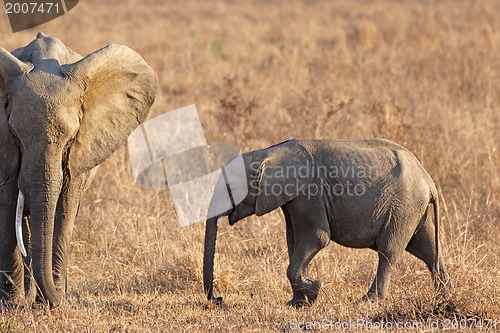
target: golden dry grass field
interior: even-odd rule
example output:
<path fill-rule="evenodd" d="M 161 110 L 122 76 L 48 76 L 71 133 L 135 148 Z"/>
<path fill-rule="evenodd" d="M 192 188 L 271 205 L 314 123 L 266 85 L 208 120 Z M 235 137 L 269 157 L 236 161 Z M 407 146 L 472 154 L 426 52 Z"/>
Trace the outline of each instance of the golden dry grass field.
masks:
<path fill-rule="evenodd" d="M 497 0 L 457 1 L 223 1 L 83 0 L 67 15 L 36 28 L 12 34 L 5 14 L 0 15 L 0 45 L 9 50 L 28 44 L 39 30 L 56 37 L 83 56 L 109 43 L 126 44 L 140 53 L 158 74 L 160 86 L 150 117 L 193 103 L 197 105 L 208 141 L 236 142 L 244 151 L 262 148 L 292 137 L 358 138 L 382 137 L 394 140 L 414 152 L 436 182 L 440 196 L 445 261 L 454 285 L 445 301 L 436 301 L 430 275 L 423 263 L 406 253 L 394 268 L 390 297 L 381 303 L 356 303 L 372 282 L 376 266 L 376 252 L 366 249 L 348 249 L 332 243 L 316 256 L 308 273 L 324 282 L 317 301 L 310 309 L 295 310 L 284 305 L 292 294 L 285 272 L 288 263 L 284 218 L 279 210 L 260 218 L 250 217 L 231 228 L 224 222 L 219 231 L 215 272 L 216 295 L 224 295 L 225 305 L 219 308 L 207 303 L 202 288 L 204 222 L 183 228 L 179 227 L 169 191 L 145 190 L 134 187 L 127 149 L 123 146 L 102 165 L 92 186 L 83 198 L 74 233 L 70 258 L 68 304 L 51 311 L 44 308 L 1 308 L 0 313 L 0 332 L 291 332 L 302 328 L 334 330 L 344 323 L 363 332 L 396 331 L 396 323 L 406 323 L 408 332 L 425 331 L 417 323 L 435 323 L 456 332 L 481 330 L 464 326 L 500 327 L 500 4 Z M 368 326 L 385 323 L 384 330 Z"/>

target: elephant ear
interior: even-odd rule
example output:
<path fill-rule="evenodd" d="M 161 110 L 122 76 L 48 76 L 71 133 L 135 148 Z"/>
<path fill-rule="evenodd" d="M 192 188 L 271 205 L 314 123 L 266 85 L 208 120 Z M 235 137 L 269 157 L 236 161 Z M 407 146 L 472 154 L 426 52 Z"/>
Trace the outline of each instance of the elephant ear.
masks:
<path fill-rule="evenodd" d="M 0 187 L 4 184 L 11 175 L 17 166 L 18 160 L 18 152 L 14 142 L 14 140 L 9 127 L 6 112 L 7 99 L 6 96 L 7 95 L 5 83 L 3 78 L 0 74 Z"/>
<path fill-rule="evenodd" d="M 62 71 L 72 81 L 82 86 L 83 91 L 82 100 L 83 115 L 79 131 L 70 150 L 68 164 L 71 176 L 77 176 L 99 165 L 125 142 L 129 134 L 145 120 L 153 103 L 157 87 L 157 75 L 149 65 L 136 52 L 125 46 L 111 44 L 89 55 L 75 63 L 61 66 Z"/>
<path fill-rule="evenodd" d="M 8 102 L 7 98 L 8 82 L 15 77 L 27 73 L 32 70 L 33 65 L 29 63 L 25 63 L 16 58 L 9 52 L 2 48 L 0 48 L 0 186 L 4 184 L 12 175 L 17 169 L 19 161 L 19 153 L 16 146 L 8 124 L 7 111 L 7 106 Z"/>
<path fill-rule="evenodd" d="M 300 195 L 307 195 L 310 189 L 308 186 L 311 182 L 314 175 L 314 162 L 310 154 L 294 139 L 267 149 L 267 156 L 260 165 L 256 173 L 255 180 L 258 185 L 258 192 L 255 207 L 255 215 L 260 216 L 280 207 Z"/>

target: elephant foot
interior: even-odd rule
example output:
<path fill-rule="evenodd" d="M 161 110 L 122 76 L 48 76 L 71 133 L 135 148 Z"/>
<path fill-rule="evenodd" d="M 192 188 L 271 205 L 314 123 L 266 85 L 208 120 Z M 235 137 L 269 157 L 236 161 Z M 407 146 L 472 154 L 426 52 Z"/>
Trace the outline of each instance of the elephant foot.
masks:
<path fill-rule="evenodd" d="M 311 305 L 314 303 L 317 298 L 319 291 L 322 285 L 322 284 L 320 281 L 316 280 L 315 281 L 311 281 L 310 285 L 305 289 L 304 293 L 306 296 L 308 300 Z"/>
<path fill-rule="evenodd" d="M 304 308 L 309 307 L 313 304 L 310 304 L 307 300 L 303 299 L 296 299 L 294 298 L 286 303 L 287 306 L 294 307 L 297 309 L 301 309 Z"/>
<path fill-rule="evenodd" d="M 15 288 L 11 287 L 9 288 L 0 288 L 0 309 L 5 308 L 14 308 L 19 306 L 23 304 L 24 303 L 24 299 L 23 295 L 22 290 L 18 290 Z"/>
<path fill-rule="evenodd" d="M 359 301 L 360 302 L 371 302 L 375 300 L 376 298 L 376 294 L 370 293 L 368 293 L 364 295 Z"/>
<path fill-rule="evenodd" d="M 3 298 L 1 299 L 0 300 L 0 311 L 6 310 L 7 309 L 11 310 L 14 309 L 23 308 L 24 305 L 21 299 L 17 298 Z"/>
<path fill-rule="evenodd" d="M 379 296 L 376 292 L 368 291 L 358 302 L 358 303 L 369 302 L 375 302 L 383 299 L 384 297 L 380 295 Z"/>
<path fill-rule="evenodd" d="M 307 280 L 307 282 L 300 286 L 296 286 L 294 289 L 294 298 L 286 303 L 288 306 L 292 306 L 296 308 L 302 308 L 311 306 L 317 298 L 320 289 L 322 285 L 320 281 Z"/>

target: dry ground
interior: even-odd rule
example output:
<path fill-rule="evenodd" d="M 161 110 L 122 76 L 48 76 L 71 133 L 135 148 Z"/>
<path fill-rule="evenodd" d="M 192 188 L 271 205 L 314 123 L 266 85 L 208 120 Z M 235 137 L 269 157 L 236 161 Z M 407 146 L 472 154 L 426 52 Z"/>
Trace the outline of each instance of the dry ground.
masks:
<path fill-rule="evenodd" d="M 59 309 L 0 309 L 0 332 L 197 332 L 236 331 L 289 332 L 307 322 L 319 330 L 319 323 L 435 322 L 454 328 L 451 324 L 500 324 L 500 4 L 496 1 L 83 1 L 67 15 L 37 28 L 12 35 L 5 19 L 0 22 L 1 47 L 11 50 L 27 44 L 41 30 L 55 36 L 83 55 L 111 42 L 129 45 L 143 56 L 159 74 L 160 87 L 151 117 L 194 102 L 198 107 L 208 141 L 235 141 L 243 150 L 258 149 L 291 137 L 333 137 L 333 138 L 384 137 L 405 145 L 415 153 L 435 180 L 441 195 L 444 250 L 454 287 L 447 302 L 436 302 L 430 277 L 423 263 L 409 255 L 403 255 L 394 272 L 391 297 L 382 303 L 355 303 L 367 291 L 375 272 L 376 254 L 369 250 L 355 250 L 332 244 L 320 253 L 311 265 L 310 274 L 325 282 L 317 302 L 310 310 L 288 309 L 284 304 L 291 297 L 291 289 L 284 273 L 287 265 L 283 217 L 278 211 L 261 218 L 251 217 L 233 227 L 221 226 L 216 260 L 216 293 L 224 296 L 226 305 L 219 309 L 205 303 L 201 281 L 204 223 L 179 228 L 168 191 L 140 190 L 131 183 L 131 170 L 125 146 L 104 163 L 92 187 L 84 197 L 74 235 L 69 269 L 69 304 Z M 360 323 L 363 332 L 371 329 Z"/>

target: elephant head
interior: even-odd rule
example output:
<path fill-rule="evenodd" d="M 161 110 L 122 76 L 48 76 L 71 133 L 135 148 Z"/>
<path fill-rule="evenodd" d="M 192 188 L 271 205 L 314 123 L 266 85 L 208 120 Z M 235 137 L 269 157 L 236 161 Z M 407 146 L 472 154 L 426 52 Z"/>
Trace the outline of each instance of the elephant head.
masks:
<path fill-rule="evenodd" d="M 241 154 L 243 170 L 235 165 L 236 158 L 227 163 L 215 185 L 206 222 L 206 231 L 205 235 L 203 272 L 204 278 L 204 289 L 208 299 L 220 303 L 222 298 L 213 298 L 213 274 L 214 258 L 218 225 L 222 217 L 228 216 L 230 226 L 246 217 L 253 215 L 262 216 L 282 206 L 304 192 L 306 187 L 312 176 L 313 162 L 311 155 L 295 140 L 289 140 L 261 150 Z M 246 197 L 241 197 L 240 193 L 246 193 Z M 243 186 L 247 187 L 244 192 Z"/>
<path fill-rule="evenodd" d="M 81 195 L 91 182 L 97 166 L 125 142 L 129 133 L 145 119 L 153 103 L 157 85 L 157 75 L 136 52 L 123 45 L 109 45 L 83 58 L 68 48 L 58 39 L 40 33 L 30 44 L 11 53 L 0 47 L 0 226 L 4 242 L 1 249 L 0 269 L 5 275 L 0 281 L 0 292 L 9 291 L 9 281 L 13 281 L 14 292 L 22 289 L 19 268 L 21 262 L 19 249 L 12 240 L 16 197 L 20 194 L 24 194 L 29 213 L 32 271 L 39 290 L 39 295 L 53 307 L 60 303 L 63 293 L 61 284 L 65 278 L 67 250 Z"/>

